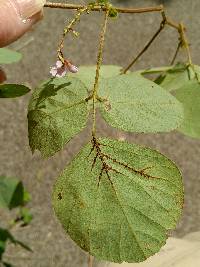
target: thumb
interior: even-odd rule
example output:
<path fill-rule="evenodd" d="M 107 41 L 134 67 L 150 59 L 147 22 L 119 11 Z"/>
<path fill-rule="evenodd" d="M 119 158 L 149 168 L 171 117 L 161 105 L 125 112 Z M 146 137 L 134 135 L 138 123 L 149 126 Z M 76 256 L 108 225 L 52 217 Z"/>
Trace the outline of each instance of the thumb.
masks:
<path fill-rule="evenodd" d="M 0 84 L 6 81 L 7 78 L 5 73 L 3 69 L 0 68 Z"/>
<path fill-rule="evenodd" d="M 41 11 L 44 4 L 45 4 L 46 0 L 0 0 L 0 47 L 2 47 L 9 44 L 17 39 L 30 29 L 32 25 L 36 23 L 37 21 L 41 19 L 42 15 Z"/>

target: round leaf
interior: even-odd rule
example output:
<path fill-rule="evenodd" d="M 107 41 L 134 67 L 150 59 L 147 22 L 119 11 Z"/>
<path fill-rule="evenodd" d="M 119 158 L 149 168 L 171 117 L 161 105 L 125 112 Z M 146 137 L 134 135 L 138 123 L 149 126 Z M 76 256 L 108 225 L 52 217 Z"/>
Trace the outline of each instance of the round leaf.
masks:
<path fill-rule="evenodd" d="M 23 85 L 15 84 L 4 84 L 0 85 L 0 98 L 13 98 L 22 96 L 28 93 L 29 91 L 30 93 L 30 89 L 27 87 Z"/>
<path fill-rule="evenodd" d="M 87 89 L 79 79 L 73 78 L 64 78 L 52 79 L 44 83 L 38 88 L 34 92 L 29 104 L 28 120 L 29 134 L 29 143 L 33 153 L 37 148 L 45 158 L 52 155 L 63 148 L 65 144 L 69 141 L 86 126 L 88 116 L 87 101 L 85 100 L 88 96 Z"/>
<path fill-rule="evenodd" d="M 100 96 L 105 99 L 101 104 L 100 111 L 105 120 L 112 126 L 126 131 L 135 132 L 142 132 L 146 133 L 157 132 L 168 132 L 179 127 L 183 119 L 183 109 L 181 103 L 177 101 L 174 97 L 159 86 L 149 80 L 144 78 L 140 75 L 131 73 L 132 74 L 121 75 L 104 80 L 101 84 L 100 89 Z"/>
<path fill-rule="evenodd" d="M 135 145 L 108 139 L 94 140 L 92 144 L 85 146 L 70 164 L 57 180 L 54 188 L 53 197 L 53 204 L 55 211 L 65 230 L 76 243 L 83 249 L 99 259 L 115 262 L 139 262 L 143 261 L 160 250 L 161 247 L 165 244 L 167 236 L 167 230 L 174 228 L 181 214 L 183 203 L 183 188 L 181 175 L 177 167 L 171 161 L 161 154 L 153 150 Z"/>

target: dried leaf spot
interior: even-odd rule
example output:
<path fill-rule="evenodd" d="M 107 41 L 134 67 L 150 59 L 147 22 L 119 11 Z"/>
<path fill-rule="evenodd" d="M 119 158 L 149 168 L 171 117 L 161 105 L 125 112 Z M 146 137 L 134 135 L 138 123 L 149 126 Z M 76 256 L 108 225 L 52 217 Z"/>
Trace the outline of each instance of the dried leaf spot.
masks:
<path fill-rule="evenodd" d="M 166 243 L 167 231 L 174 228 L 181 215 L 182 208 L 176 204 L 176 200 L 183 202 L 183 188 L 181 175 L 177 167 L 167 158 L 156 151 L 136 145 L 105 138 L 98 138 L 93 137 L 92 141 L 82 149 L 69 166 L 64 171 L 55 184 L 53 198 L 53 206 L 55 211 L 65 230 L 79 246 L 97 258 L 104 260 L 120 263 L 124 261 L 131 262 L 141 262 L 152 255 L 158 252 L 162 246 Z M 61 204 L 57 197 L 59 191 L 65 196 L 65 200 Z M 155 190 L 151 190 L 149 186 L 155 186 Z M 158 180 L 146 179 L 159 177 Z M 175 198 L 175 194 L 178 194 L 178 199 Z M 160 165 L 156 164 L 159 160 Z"/>
<path fill-rule="evenodd" d="M 58 200 L 62 200 L 63 197 L 60 191 L 58 194 Z"/>
<path fill-rule="evenodd" d="M 105 108 L 108 113 L 111 109 L 112 108 L 110 102 L 107 100 L 105 103 Z"/>

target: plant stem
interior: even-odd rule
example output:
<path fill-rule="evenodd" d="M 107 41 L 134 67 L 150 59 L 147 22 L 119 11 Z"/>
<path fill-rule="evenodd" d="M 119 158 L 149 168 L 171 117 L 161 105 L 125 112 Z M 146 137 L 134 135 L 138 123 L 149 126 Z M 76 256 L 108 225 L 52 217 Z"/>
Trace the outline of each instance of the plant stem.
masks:
<path fill-rule="evenodd" d="M 158 30 L 157 31 L 150 40 L 141 51 L 128 66 L 122 72 L 122 74 L 126 74 L 127 72 L 136 62 L 144 53 L 150 46 L 153 42 L 158 36 L 167 24 L 168 25 L 176 29 L 178 32 L 180 36 L 180 41 L 177 48 L 171 64 L 174 64 L 174 62 L 176 58 L 180 48 L 182 46 L 186 48 L 188 59 L 189 65 L 192 65 L 192 61 L 190 51 L 188 42 L 186 36 L 185 32 L 185 28 L 183 24 L 182 23 L 178 24 L 174 22 L 165 15 L 164 8 L 161 10 L 161 14 L 163 19 Z"/>
<path fill-rule="evenodd" d="M 171 62 L 170 65 L 174 65 L 174 63 L 177 57 L 179 51 L 181 47 L 182 43 L 180 40 L 176 49 L 175 53 Z"/>
<path fill-rule="evenodd" d="M 155 12 L 159 12 L 163 10 L 163 5 L 159 5 L 159 6 L 152 7 L 138 8 L 119 8 L 113 7 L 114 9 L 120 13 L 138 13 Z M 72 4 L 60 3 L 47 2 L 44 6 L 44 7 L 53 8 L 68 9 L 77 10 L 85 8 L 85 6 L 83 5 Z M 107 7 L 101 6 L 95 6 L 91 8 L 91 11 L 102 11 L 100 10 L 106 11 L 107 9 Z"/>
<path fill-rule="evenodd" d="M 161 67 L 151 68 L 149 69 L 139 70 L 136 72 L 143 74 L 157 74 L 168 71 L 174 68 L 175 67 L 171 65 L 172 66 Z M 183 70 L 185 69 L 183 68 L 182 70 L 180 67 L 180 71 Z"/>
<path fill-rule="evenodd" d="M 82 13 L 86 12 L 88 9 L 89 8 L 85 7 L 81 9 L 80 9 L 75 16 L 68 25 L 64 28 L 63 32 L 62 37 L 59 44 L 58 49 L 57 51 L 59 60 L 61 60 L 64 64 L 64 56 L 62 51 L 64 46 L 64 40 L 66 36 L 69 32 L 73 32 L 73 28 L 72 28 L 80 19 L 80 15 L 81 17 Z"/>
<path fill-rule="evenodd" d="M 168 25 L 176 29 L 178 32 L 180 36 L 180 44 L 177 49 L 178 50 L 177 52 L 178 54 L 179 49 L 181 46 L 185 48 L 187 53 L 188 59 L 189 64 L 192 65 L 192 60 L 190 52 L 189 44 L 187 39 L 186 36 L 185 32 L 186 30 L 183 24 L 181 23 L 178 24 L 169 19 L 166 15 L 164 11 L 164 10 L 161 12 L 163 19 L 165 19 L 167 25 Z"/>
<path fill-rule="evenodd" d="M 182 42 L 182 46 L 185 47 L 187 53 L 188 59 L 189 64 L 192 65 L 192 60 L 190 52 L 189 44 L 187 38 L 186 39 L 185 28 L 184 26 L 181 22 L 179 25 L 179 29 L 180 37 Z"/>
<path fill-rule="evenodd" d="M 106 10 L 105 14 L 104 21 L 101 33 L 100 32 L 99 50 L 98 49 L 97 64 L 96 73 L 94 86 L 93 93 L 93 121 L 92 136 L 95 137 L 96 129 L 96 109 L 95 105 L 97 97 L 97 94 L 99 83 L 100 68 L 102 63 L 103 49 L 104 48 L 105 36 L 109 14 L 109 10 Z"/>
<path fill-rule="evenodd" d="M 163 20 L 164 22 L 165 20 L 166 24 L 178 30 L 180 29 L 179 24 L 178 24 L 174 22 L 166 16 L 164 9 L 161 13 Z"/>
<path fill-rule="evenodd" d="M 93 267 L 94 257 L 90 255 L 89 254 L 88 261 L 88 267 Z"/>
<path fill-rule="evenodd" d="M 153 42 L 158 36 L 164 28 L 166 23 L 165 24 L 165 20 L 164 19 L 161 23 L 159 28 L 150 40 L 140 52 L 128 66 L 129 67 L 124 68 L 126 69 L 122 71 L 123 74 L 127 74 L 126 73 L 135 63 L 144 53 L 151 45 Z"/>

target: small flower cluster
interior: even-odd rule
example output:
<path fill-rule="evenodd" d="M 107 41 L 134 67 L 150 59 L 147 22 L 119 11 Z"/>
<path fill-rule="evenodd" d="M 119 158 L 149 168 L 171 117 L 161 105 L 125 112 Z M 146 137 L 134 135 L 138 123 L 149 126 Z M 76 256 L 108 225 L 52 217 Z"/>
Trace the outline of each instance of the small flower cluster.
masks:
<path fill-rule="evenodd" d="M 50 72 L 50 74 L 54 77 L 64 77 L 67 73 L 68 72 L 76 73 L 78 72 L 78 68 L 69 61 L 68 60 L 64 60 L 64 62 L 63 62 L 59 60 L 57 61 L 55 66 L 51 67 Z"/>

